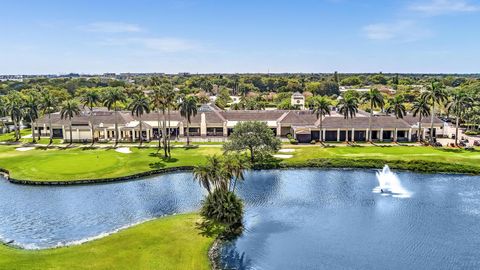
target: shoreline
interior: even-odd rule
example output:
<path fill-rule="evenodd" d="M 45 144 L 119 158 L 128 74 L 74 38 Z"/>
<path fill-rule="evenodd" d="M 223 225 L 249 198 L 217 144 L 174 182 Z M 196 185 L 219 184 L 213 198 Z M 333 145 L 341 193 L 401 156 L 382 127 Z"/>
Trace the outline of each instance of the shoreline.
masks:
<path fill-rule="evenodd" d="M 412 161 L 369 159 L 350 159 L 328 158 L 321 158 L 319 159 L 311 159 L 300 162 L 281 162 L 259 163 L 254 166 L 252 170 L 287 169 L 306 169 L 310 168 L 315 169 L 381 169 L 384 165 L 388 165 L 392 169 L 403 171 L 408 171 L 418 173 L 432 173 L 453 174 L 480 175 L 480 168 L 461 164 L 425 161 L 420 160 Z M 80 185 L 88 185 L 131 181 L 151 176 L 156 176 L 171 173 L 192 171 L 195 166 L 178 166 L 173 167 L 147 171 L 119 177 L 90 179 L 66 180 L 45 181 L 45 180 L 16 179 L 11 177 L 8 170 L 0 168 L 0 174 L 4 176 L 10 183 L 22 185 L 57 186 Z"/>

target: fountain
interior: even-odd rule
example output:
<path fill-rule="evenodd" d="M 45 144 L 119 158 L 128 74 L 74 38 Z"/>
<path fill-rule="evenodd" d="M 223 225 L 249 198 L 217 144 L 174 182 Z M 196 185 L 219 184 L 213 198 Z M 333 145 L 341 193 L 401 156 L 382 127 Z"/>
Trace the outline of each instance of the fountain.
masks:
<path fill-rule="evenodd" d="M 388 165 L 385 165 L 381 171 L 376 172 L 376 177 L 378 181 L 379 185 L 373 191 L 376 193 L 382 193 L 382 195 L 403 198 L 407 198 L 411 196 L 410 192 L 403 187 L 399 179 L 396 174 L 391 171 Z"/>

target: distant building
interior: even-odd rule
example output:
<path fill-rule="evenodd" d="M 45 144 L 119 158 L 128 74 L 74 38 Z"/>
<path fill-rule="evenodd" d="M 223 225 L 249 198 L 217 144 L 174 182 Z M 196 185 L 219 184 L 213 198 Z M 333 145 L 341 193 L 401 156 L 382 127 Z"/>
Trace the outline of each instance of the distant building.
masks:
<path fill-rule="evenodd" d="M 302 110 L 306 109 L 305 108 L 305 98 L 301 93 L 297 92 L 295 92 L 291 97 L 291 104 L 292 106 L 297 107 Z"/>

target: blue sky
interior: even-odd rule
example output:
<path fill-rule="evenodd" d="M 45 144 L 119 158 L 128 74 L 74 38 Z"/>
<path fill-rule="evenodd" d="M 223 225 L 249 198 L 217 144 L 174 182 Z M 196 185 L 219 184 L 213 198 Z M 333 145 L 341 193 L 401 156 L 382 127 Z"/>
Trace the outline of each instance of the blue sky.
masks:
<path fill-rule="evenodd" d="M 121 72 L 182 72 L 201 73 L 224 72 L 334 72 L 439 72 L 478 73 L 480 65 L 480 0 L 342 0 L 252 1 L 174 0 L 152 1 L 44 1 L 0 0 L 0 74 L 63 73 L 73 72 L 86 73 Z"/>

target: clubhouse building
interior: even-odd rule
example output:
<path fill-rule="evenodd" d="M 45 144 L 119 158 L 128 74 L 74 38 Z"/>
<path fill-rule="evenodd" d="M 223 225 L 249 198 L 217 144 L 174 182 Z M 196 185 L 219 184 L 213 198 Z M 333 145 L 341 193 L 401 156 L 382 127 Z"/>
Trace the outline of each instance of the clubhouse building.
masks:
<path fill-rule="evenodd" d="M 346 119 L 333 109 L 330 116 L 322 118 L 322 127 L 320 131 L 320 120 L 309 110 L 265 110 L 257 111 L 243 110 L 239 111 L 231 110 L 221 110 L 214 106 L 202 105 L 198 110 L 196 116 L 192 117 L 189 126 L 189 133 L 192 138 L 196 137 L 205 139 L 214 138 L 226 139 L 233 131 L 234 126 L 239 122 L 250 121 L 260 121 L 266 123 L 278 137 L 287 137 L 289 134 L 301 143 L 308 143 L 314 140 L 319 140 L 321 132 L 325 141 L 337 142 L 346 141 L 368 141 L 369 117 L 368 113 L 361 111 L 353 118 Z M 105 108 L 95 108 L 91 116 L 89 110 L 82 110 L 80 115 L 72 118 L 72 137 L 75 142 L 87 142 L 91 140 L 92 133 L 90 125 L 90 119 L 93 124 L 95 141 L 109 141 L 115 139 L 115 122 L 118 122 L 119 140 L 125 142 L 134 142 L 139 140 L 140 136 L 146 141 L 155 140 L 162 136 L 163 114 L 154 112 L 142 116 L 142 134 L 140 134 L 140 121 L 128 111 L 109 111 Z M 444 128 L 444 122 L 437 118 L 434 119 L 434 129 L 430 131 L 430 117 L 423 119 L 421 132 L 418 131 L 418 118 L 408 115 L 401 119 L 388 115 L 376 115 L 371 119 L 372 141 L 385 142 L 397 141 L 402 142 L 416 141 L 418 137 L 443 136 Z M 172 138 L 180 140 L 187 135 L 187 120 L 177 111 L 172 111 L 166 126 Z M 68 119 L 61 119 L 60 113 L 52 113 L 51 118 L 53 137 L 66 140 L 70 140 Z M 37 123 L 36 132 L 40 132 L 41 136 L 49 136 L 49 116 L 43 116 Z"/>

